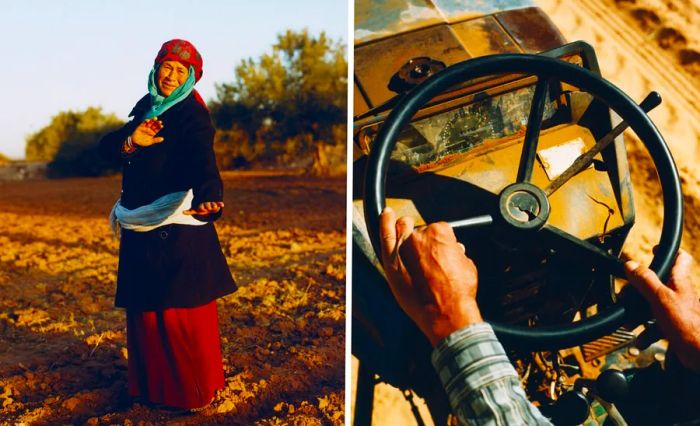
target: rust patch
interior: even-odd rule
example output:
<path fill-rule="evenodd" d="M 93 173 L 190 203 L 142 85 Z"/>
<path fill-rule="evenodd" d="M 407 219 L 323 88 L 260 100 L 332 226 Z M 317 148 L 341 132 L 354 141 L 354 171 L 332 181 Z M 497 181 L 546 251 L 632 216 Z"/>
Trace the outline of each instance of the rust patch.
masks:
<path fill-rule="evenodd" d="M 493 16 L 488 16 L 456 24 L 451 27 L 462 44 L 471 56 L 475 57 L 493 54 L 508 53 L 517 53 L 521 51 L 508 34 Z"/>
<path fill-rule="evenodd" d="M 521 47 L 524 52 L 529 53 L 537 53 L 558 47 L 566 43 L 566 40 L 546 14 L 537 7 L 513 10 L 495 14 L 497 19 L 505 29 Z"/>
<path fill-rule="evenodd" d="M 444 24 L 401 35 L 403 36 L 378 41 L 361 46 L 355 48 L 355 75 L 368 95 L 370 103 L 374 105 L 379 105 L 393 97 L 396 94 L 387 87 L 395 73 L 410 60 L 417 57 L 427 57 L 444 63 L 448 66 L 471 57 L 450 29 L 448 25 Z"/>
<path fill-rule="evenodd" d="M 354 90 L 353 99 L 353 115 L 356 116 L 368 111 L 369 107 L 361 91 L 358 86 L 357 81 L 353 86 L 353 92 Z"/>

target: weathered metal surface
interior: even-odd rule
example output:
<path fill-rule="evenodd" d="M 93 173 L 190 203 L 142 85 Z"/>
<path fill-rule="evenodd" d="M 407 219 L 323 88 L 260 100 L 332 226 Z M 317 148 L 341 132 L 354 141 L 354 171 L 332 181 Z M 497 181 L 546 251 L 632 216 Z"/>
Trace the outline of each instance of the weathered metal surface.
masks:
<path fill-rule="evenodd" d="M 625 225 L 624 219 L 617 204 L 607 173 L 590 168 L 580 173 L 550 198 L 551 211 L 548 223 L 582 239 L 603 235 Z M 491 192 L 495 196 L 515 180 L 523 140 L 521 136 L 510 140 L 486 143 L 461 158 L 452 165 L 432 172 L 437 176 L 459 179 Z M 453 220 L 463 204 L 471 204 L 468 194 L 456 194 L 449 188 L 432 187 L 431 192 L 424 192 L 419 181 L 412 181 L 413 189 L 405 188 L 406 198 L 387 197 L 387 205 L 392 207 L 400 216 L 413 216 L 417 226 L 425 224 L 428 217 L 429 221 L 442 220 Z M 557 146 L 563 141 L 581 139 L 588 150 L 595 142 L 589 130 L 578 126 L 560 126 L 543 131 L 538 145 L 541 150 Z M 532 181 L 535 185 L 543 187 L 550 182 L 541 163 L 537 162 L 533 171 Z M 408 195 L 412 193 L 423 200 L 430 199 L 434 201 L 420 203 L 421 211 Z M 389 181 L 388 194 L 395 192 L 390 186 L 405 187 L 406 183 L 399 181 Z M 447 205 L 446 199 L 461 200 L 456 206 Z M 361 200 L 355 200 L 356 210 L 361 211 Z M 623 188 L 626 193 L 631 188 Z"/>
<path fill-rule="evenodd" d="M 618 205 L 624 218 L 624 223 L 634 223 L 635 213 L 627 154 L 624 142 L 624 134 L 616 138 L 614 142 L 614 146 L 608 149 L 614 153 L 614 158 L 609 158 L 609 176 L 615 187 L 619 188 L 618 199 Z M 590 107 L 593 100 L 593 96 L 584 92 L 575 92 L 570 94 L 570 100 L 571 116 L 572 122 L 579 122 L 586 110 Z M 620 117 L 611 111 L 611 128 L 615 126 L 622 121 Z"/>
<path fill-rule="evenodd" d="M 392 78 L 411 60 L 421 56 L 448 66 L 474 57 L 498 53 L 537 52 L 562 45 L 565 41 L 557 29 L 540 9 L 531 6 L 532 1 L 520 0 L 482 1 L 474 0 L 360 0 L 356 2 L 355 43 L 355 61 L 356 97 L 361 90 L 365 96 L 359 97 L 354 109 L 355 117 L 391 99 L 399 92 L 394 85 L 390 90 Z"/>
<path fill-rule="evenodd" d="M 585 344 L 581 348 L 584 359 L 587 363 L 594 359 L 605 355 L 624 346 L 629 345 L 634 342 L 636 335 L 627 329 L 621 328 L 611 334 L 600 338 Z"/>
<path fill-rule="evenodd" d="M 537 53 L 558 47 L 566 43 L 566 40 L 546 14 L 538 8 L 532 7 L 523 9 L 513 10 L 496 14 L 495 17 L 518 44 L 523 51 L 527 53 Z"/>
<path fill-rule="evenodd" d="M 549 199 L 551 210 L 548 223 L 582 239 L 607 233 L 616 228 L 623 226 L 624 222 L 617 205 L 610 181 L 606 172 L 588 169 L 573 178 Z M 508 142 L 501 141 L 486 143 L 468 154 L 453 165 L 435 172 L 440 175 L 454 177 L 474 184 L 495 194 L 516 180 L 517 166 L 521 153 L 523 136 Z M 579 126 L 564 125 L 542 131 L 538 146 L 539 150 L 553 147 L 570 140 L 582 139 L 587 150 L 596 143 L 589 130 Z M 550 182 L 541 163 L 537 162 L 533 171 L 532 183 L 543 188 Z"/>
<path fill-rule="evenodd" d="M 523 87 L 536 81 L 536 77 L 519 74 L 503 74 L 496 76 L 489 76 L 475 79 L 459 84 L 450 90 L 436 96 L 414 115 L 414 121 L 437 114 L 439 114 L 470 104 L 478 99 L 482 100 L 498 96 Z M 379 128 L 378 124 L 382 123 L 390 112 L 392 108 L 388 107 L 380 112 L 363 117 L 355 120 L 353 125 L 356 138 L 358 134 L 370 132 L 373 138 Z M 369 153 L 369 144 L 361 144 L 357 147 L 361 149 L 365 155 Z"/>
<path fill-rule="evenodd" d="M 353 86 L 354 93 L 353 98 L 353 116 L 357 116 L 369 110 L 369 106 L 366 101 L 359 87 L 357 82 Z"/>
<path fill-rule="evenodd" d="M 506 53 L 519 53 L 521 50 L 512 38 L 493 16 L 486 16 L 480 19 L 475 19 L 451 25 L 453 30 L 471 56 L 475 57 L 493 54 Z"/>
<path fill-rule="evenodd" d="M 471 150 L 487 141 L 506 138 L 520 132 L 527 121 L 533 90 L 532 86 L 519 88 L 499 95 L 488 96 L 482 91 L 478 99 L 471 97 L 472 102 L 463 104 L 456 108 L 443 108 L 440 113 L 431 115 L 424 119 L 416 119 L 399 136 L 392 158 L 406 163 L 422 171 L 433 169 L 436 161 L 443 164 L 451 156 Z M 549 118 L 554 112 L 553 105 L 549 101 L 545 106 L 544 117 Z M 462 103 L 467 99 L 462 98 Z"/>
<path fill-rule="evenodd" d="M 447 22 L 453 22 L 467 18 L 472 18 L 510 10 L 534 6 L 534 1 L 528 0 L 432 0 L 437 8 L 445 18 Z"/>
<path fill-rule="evenodd" d="M 443 18 L 438 10 L 430 0 L 355 0 L 355 26 L 354 31 L 355 45 L 400 33 L 444 22 Z"/>
<path fill-rule="evenodd" d="M 369 97 L 370 102 L 374 105 L 378 105 L 397 95 L 387 87 L 393 75 L 412 58 L 421 57 L 428 57 L 439 60 L 448 66 L 455 63 L 468 59 L 469 55 L 448 25 L 440 25 L 405 34 L 399 37 L 382 40 L 355 48 L 355 73 L 356 77 Z"/>
<path fill-rule="evenodd" d="M 529 0 L 388 0 L 355 0 L 355 44 L 358 44 L 436 24 L 457 22 L 466 19 L 470 19 L 503 11 L 533 6 L 534 2 Z"/>

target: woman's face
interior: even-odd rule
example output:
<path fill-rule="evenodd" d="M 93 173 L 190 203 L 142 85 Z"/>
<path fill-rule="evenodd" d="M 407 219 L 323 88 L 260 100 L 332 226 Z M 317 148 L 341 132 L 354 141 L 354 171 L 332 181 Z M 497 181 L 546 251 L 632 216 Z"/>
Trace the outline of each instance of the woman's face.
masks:
<path fill-rule="evenodd" d="M 157 76 L 157 85 L 160 92 L 163 96 L 167 97 L 178 87 L 185 82 L 189 74 L 189 69 L 179 62 L 175 61 L 164 61 L 158 69 Z"/>

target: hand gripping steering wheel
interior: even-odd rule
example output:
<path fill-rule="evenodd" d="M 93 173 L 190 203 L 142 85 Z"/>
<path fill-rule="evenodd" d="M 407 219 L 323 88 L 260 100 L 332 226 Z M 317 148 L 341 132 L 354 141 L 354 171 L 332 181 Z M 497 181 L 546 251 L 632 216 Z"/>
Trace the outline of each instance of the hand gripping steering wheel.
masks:
<path fill-rule="evenodd" d="M 549 207 L 548 196 L 591 161 L 594 155 L 599 152 L 629 125 L 643 142 L 655 165 L 662 187 L 664 211 L 662 230 L 657 250 L 649 267 L 664 281 L 674 261 L 681 239 L 683 216 L 682 196 L 678 172 L 667 146 L 659 132 L 644 111 L 661 100 L 654 92 L 639 106 L 617 87 L 601 77 L 581 67 L 561 60 L 538 55 L 520 54 L 502 54 L 468 60 L 451 66 L 425 80 L 405 96 L 390 113 L 374 141 L 367 163 L 364 185 L 364 215 L 375 251 L 380 257 L 379 234 L 379 216 L 385 206 L 385 186 L 390 157 L 400 132 L 418 110 L 435 96 L 459 83 L 477 78 L 496 74 L 511 73 L 537 76 L 537 81 L 529 115 L 516 182 L 506 187 L 498 196 L 498 206 L 494 220 L 508 232 L 535 235 L 552 248 L 574 250 L 586 255 L 596 268 L 618 277 L 624 277 L 623 262 L 592 243 L 578 238 L 548 224 Z M 591 94 L 614 110 L 624 120 L 600 141 L 546 188 L 540 188 L 530 183 L 533 170 L 548 84 L 554 81 L 569 83 Z M 593 316 L 567 324 L 530 327 L 490 322 L 499 337 L 515 347 L 531 349 L 550 349 L 576 346 L 610 333 L 628 321 L 633 312 L 621 303 L 616 303 Z M 462 223 L 487 224 L 492 221 L 478 218 L 466 218 Z"/>

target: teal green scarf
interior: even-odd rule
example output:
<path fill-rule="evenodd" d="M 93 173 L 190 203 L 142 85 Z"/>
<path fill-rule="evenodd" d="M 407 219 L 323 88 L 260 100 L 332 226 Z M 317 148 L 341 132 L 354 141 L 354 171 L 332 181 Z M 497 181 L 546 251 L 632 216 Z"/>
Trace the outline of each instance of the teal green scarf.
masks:
<path fill-rule="evenodd" d="M 148 88 L 151 99 L 151 107 L 145 114 L 142 119 L 143 120 L 159 116 L 173 106 L 185 99 L 192 91 L 196 82 L 194 68 L 190 65 L 188 79 L 170 94 L 167 98 L 159 94 L 155 79 L 157 67 L 154 67 L 149 74 Z"/>

